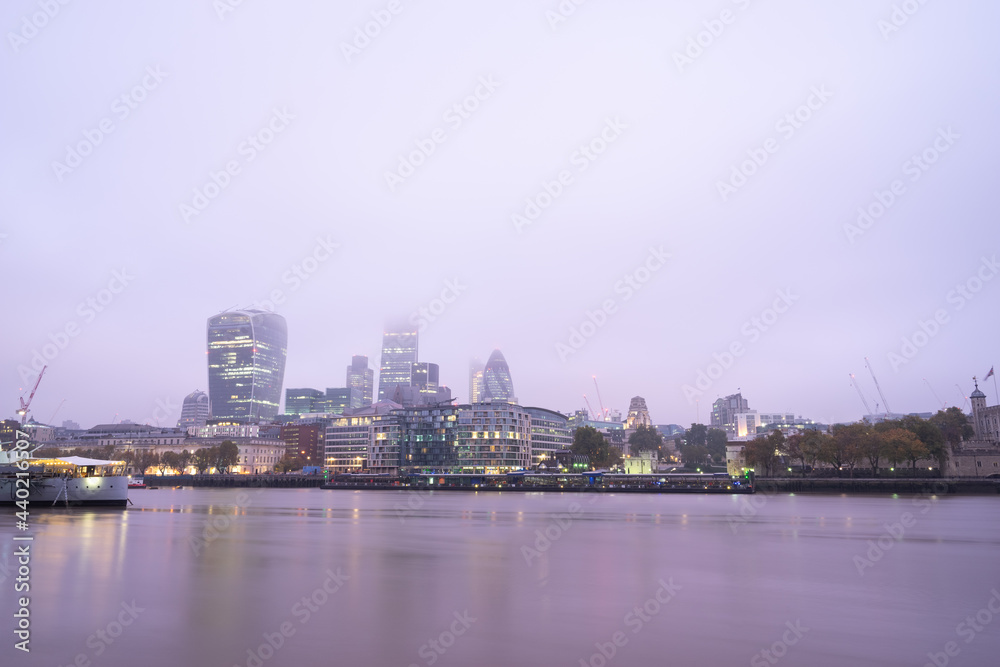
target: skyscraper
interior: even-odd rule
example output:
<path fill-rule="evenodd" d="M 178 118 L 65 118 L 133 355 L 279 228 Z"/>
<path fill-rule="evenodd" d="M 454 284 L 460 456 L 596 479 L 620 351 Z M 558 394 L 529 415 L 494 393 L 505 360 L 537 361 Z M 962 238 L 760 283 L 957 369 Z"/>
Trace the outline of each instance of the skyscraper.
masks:
<path fill-rule="evenodd" d="M 495 349 L 489 358 L 483 372 L 484 392 L 483 402 L 495 401 L 515 403 L 516 400 L 509 368 L 503 355 L 499 349 Z"/>
<path fill-rule="evenodd" d="M 378 401 L 392 398 L 396 386 L 410 386 L 412 382 L 412 365 L 417 361 L 418 341 L 416 327 L 408 323 L 402 322 L 387 326 L 383 334 L 383 338 L 379 378 Z"/>
<path fill-rule="evenodd" d="M 483 382 L 484 366 L 479 358 L 475 358 L 470 361 L 469 380 L 469 403 L 474 404 L 483 402 L 484 396 L 484 386 Z"/>
<path fill-rule="evenodd" d="M 199 428 L 205 426 L 210 415 L 209 397 L 204 391 L 196 390 L 185 397 L 183 401 L 181 414 L 176 427 L 186 430 L 191 427 Z"/>
<path fill-rule="evenodd" d="M 636 429 L 640 426 L 652 427 L 651 421 L 644 397 L 636 396 L 631 399 L 625 426 L 626 429 Z"/>
<path fill-rule="evenodd" d="M 356 389 L 360 392 L 362 399 L 362 406 L 372 405 L 374 384 L 374 370 L 369 367 L 367 356 L 361 355 L 354 355 L 352 359 L 351 365 L 347 367 L 346 387 Z"/>
<path fill-rule="evenodd" d="M 261 310 L 249 309 L 223 312 L 208 319 L 207 325 L 209 397 L 213 418 L 247 421 L 272 418 L 277 414 L 281 396 L 287 349 L 287 327 L 285 319 L 281 315 Z"/>
<path fill-rule="evenodd" d="M 741 393 L 736 393 L 716 400 L 713 404 L 710 425 L 717 428 L 731 430 L 736 429 L 736 414 L 743 413 L 749 412 L 748 401 L 743 398 Z"/>

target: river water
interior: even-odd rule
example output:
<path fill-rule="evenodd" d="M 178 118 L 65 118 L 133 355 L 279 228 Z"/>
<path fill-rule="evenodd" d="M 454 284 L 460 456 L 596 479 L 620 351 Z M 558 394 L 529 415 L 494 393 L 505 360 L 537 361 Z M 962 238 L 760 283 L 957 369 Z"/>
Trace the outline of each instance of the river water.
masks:
<path fill-rule="evenodd" d="M 300 666 L 638 665 L 927 665 L 1000 665 L 1000 612 L 1000 574 L 1000 497 L 746 496 L 362 491 L 201 489 L 134 490 L 129 510 L 35 511 L 30 573 L 31 653 L 14 650 L 15 576 L 13 508 L 0 509 L 0 584 L 4 632 L 1 665 Z"/>

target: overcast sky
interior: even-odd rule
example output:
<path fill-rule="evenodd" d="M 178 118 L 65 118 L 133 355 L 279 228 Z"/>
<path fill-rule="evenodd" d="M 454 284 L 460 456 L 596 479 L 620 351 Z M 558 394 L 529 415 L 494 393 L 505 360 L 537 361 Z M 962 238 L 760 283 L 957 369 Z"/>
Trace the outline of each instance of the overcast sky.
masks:
<path fill-rule="evenodd" d="M 286 386 L 342 387 L 351 354 L 367 354 L 376 368 L 384 320 L 430 313 L 420 334 L 420 359 L 440 363 L 442 381 L 468 400 L 468 360 L 503 350 L 521 403 L 571 411 L 596 400 L 591 376 L 599 377 L 604 405 L 626 411 L 631 395 L 645 396 L 654 423 L 707 421 L 712 400 L 740 389 L 754 410 L 792 412 L 825 422 L 858 419 L 866 412 L 847 375 L 855 372 L 873 410 L 879 401 L 863 360 L 869 357 L 893 412 L 931 411 L 957 403 L 1000 357 L 997 340 L 1000 236 L 996 218 L 1000 4 L 983 0 L 920 3 L 895 0 L 655 2 L 651 0 L 572 2 L 544 1 L 297 2 L 188 0 L 166 3 L 51 3 L 14 0 L 3 3 L 0 273 L 6 292 L 0 404 L 11 417 L 41 357 L 49 367 L 32 407 L 37 420 L 92 425 L 116 418 L 173 424 L 184 394 L 207 387 L 205 320 L 223 309 L 270 302 L 289 322 Z"/>

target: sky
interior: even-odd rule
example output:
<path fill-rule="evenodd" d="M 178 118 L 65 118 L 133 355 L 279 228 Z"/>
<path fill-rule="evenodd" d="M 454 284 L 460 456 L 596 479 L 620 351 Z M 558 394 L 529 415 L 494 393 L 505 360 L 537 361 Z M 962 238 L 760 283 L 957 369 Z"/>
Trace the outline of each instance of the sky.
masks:
<path fill-rule="evenodd" d="M 289 337 L 285 387 L 341 387 L 352 354 L 366 354 L 377 368 L 383 322 L 400 317 L 420 325 L 419 359 L 436 362 L 456 398 L 468 400 L 468 360 L 503 350 L 521 403 L 569 412 L 596 403 L 595 375 L 605 407 L 627 411 L 631 396 L 644 396 L 655 424 L 707 422 L 714 399 L 741 390 L 752 410 L 790 412 L 827 423 L 860 419 L 867 412 L 848 375 L 854 373 L 872 411 L 927 412 L 964 403 L 973 382 L 1000 361 L 996 332 L 1000 288 L 995 196 L 1000 167 L 999 4 L 983 0 L 919 3 L 914 0 L 652 2 L 465 1 L 285 2 L 220 0 L 78 3 L 12 0 L 0 7 L 3 149 L 0 153 L 0 269 L 7 314 L 0 369 L 0 414 L 11 417 L 43 364 L 48 366 L 31 408 L 39 422 L 93 424 L 122 420 L 173 425 L 185 394 L 207 387 L 205 320 L 226 308 L 269 307 L 287 318 Z M 886 400 L 879 397 L 864 361 L 867 356 Z M 996 403 L 992 379 L 982 387 Z"/>

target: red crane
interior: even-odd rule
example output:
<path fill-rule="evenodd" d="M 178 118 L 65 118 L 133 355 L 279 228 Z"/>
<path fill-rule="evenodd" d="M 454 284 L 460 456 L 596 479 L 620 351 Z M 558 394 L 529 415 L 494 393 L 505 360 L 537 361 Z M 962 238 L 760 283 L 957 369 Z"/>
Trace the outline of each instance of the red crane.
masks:
<path fill-rule="evenodd" d="M 42 378 L 47 368 L 46 364 L 39 374 L 35 384 L 31 391 L 27 401 L 25 401 L 23 397 L 19 397 L 20 407 L 17 413 L 21 418 L 21 425 L 25 424 L 27 420 L 27 416 L 30 405 Z"/>

